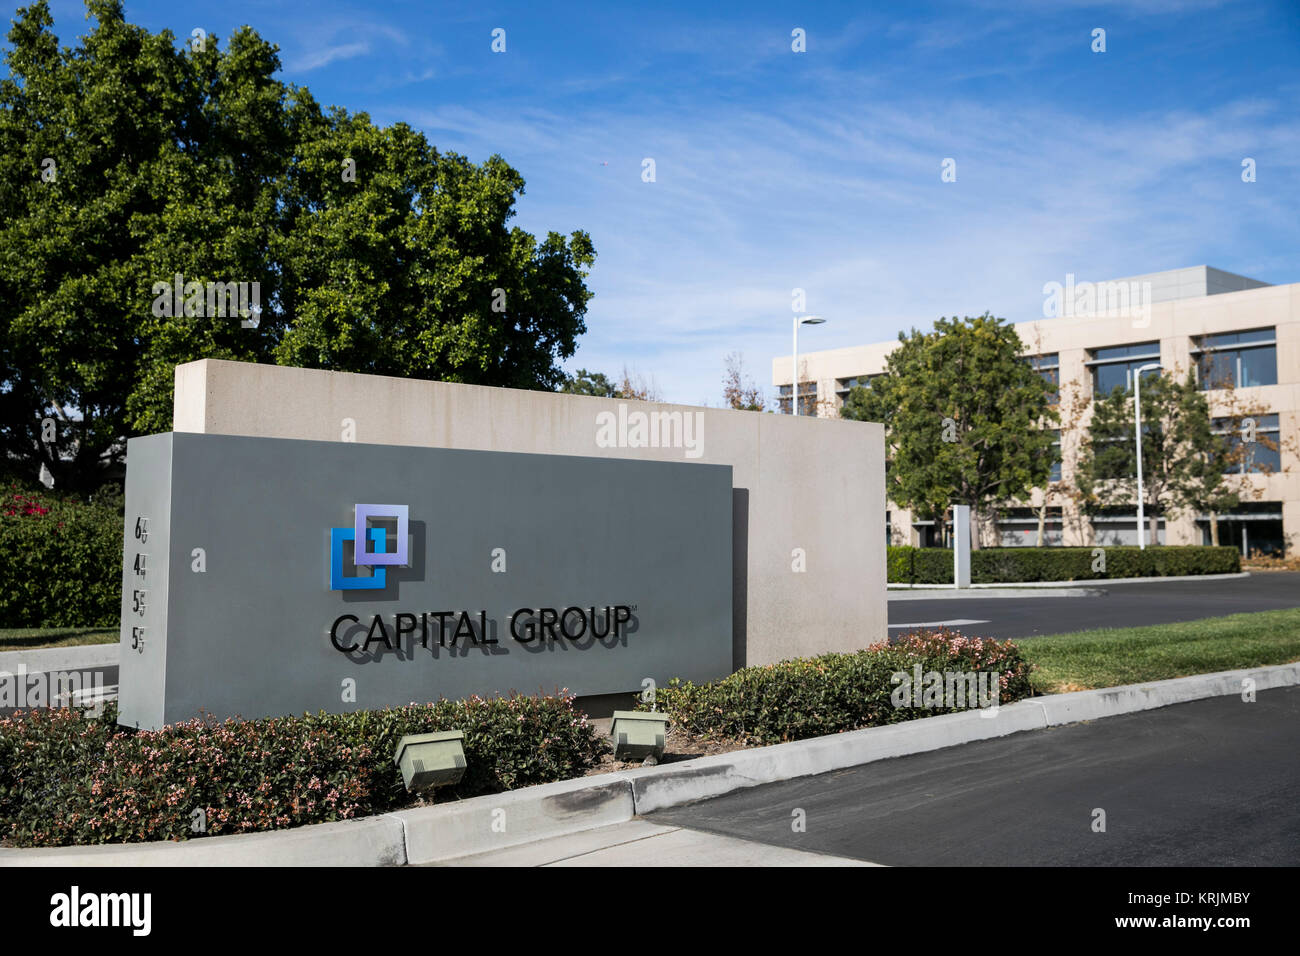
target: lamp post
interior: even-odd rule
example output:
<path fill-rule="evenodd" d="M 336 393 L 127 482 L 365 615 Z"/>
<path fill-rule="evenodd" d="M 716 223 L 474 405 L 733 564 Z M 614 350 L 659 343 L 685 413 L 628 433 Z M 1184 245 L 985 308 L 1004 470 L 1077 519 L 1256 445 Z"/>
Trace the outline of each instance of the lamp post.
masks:
<path fill-rule="evenodd" d="M 812 316 L 800 317 L 797 313 L 793 318 L 793 369 L 794 373 L 792 381 L 792 415 L 798 415 L 799 380 L 798 365 L 798 329 L 801 324 L 816 325 L 825 323 L 825 319 L 818 316 Z"/>
<path fill-rule="evenodd" d="M 1147 371 L 1161 368 L 1160 363 L 1150 363 L 1137 369 L 1134 374 L 1135 404 L 1135 425 L 1137 469 L 1137 517 L 1139 550 L 1145 550 L 1144 501 L 1142 467 L 1141 423 L 1140 390 L 1140 379 L 1142 374 Z"/>

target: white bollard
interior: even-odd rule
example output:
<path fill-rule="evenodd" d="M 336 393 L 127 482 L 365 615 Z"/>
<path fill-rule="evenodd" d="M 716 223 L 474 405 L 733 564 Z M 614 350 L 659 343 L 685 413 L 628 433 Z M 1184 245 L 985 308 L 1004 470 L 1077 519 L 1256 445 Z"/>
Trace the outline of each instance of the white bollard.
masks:
<path fill-rule="evenodd" d="M 970 559 L 971 537 L 970 507 L 963 505 L 953 505 L 954 574 L 955 586 L 959 588 L 970 588 Z"/>

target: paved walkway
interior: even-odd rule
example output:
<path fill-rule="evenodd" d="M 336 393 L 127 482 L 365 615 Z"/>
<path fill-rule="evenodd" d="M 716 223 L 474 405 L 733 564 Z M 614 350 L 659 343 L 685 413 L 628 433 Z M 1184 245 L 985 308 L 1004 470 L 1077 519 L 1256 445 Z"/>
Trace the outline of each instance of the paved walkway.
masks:
<path fill-rule="evenodd" d="M 757 842 L 684 827 L 633 821 L 430 865 L 443 866 L 700 866 L 872 866 L 864 861 Z"/>

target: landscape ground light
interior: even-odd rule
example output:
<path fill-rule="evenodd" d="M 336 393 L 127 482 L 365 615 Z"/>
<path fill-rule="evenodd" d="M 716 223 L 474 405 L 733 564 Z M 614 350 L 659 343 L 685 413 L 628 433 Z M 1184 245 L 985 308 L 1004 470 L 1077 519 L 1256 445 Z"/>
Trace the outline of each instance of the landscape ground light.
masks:
<path fill-rule="evenodd" d="M 395 762 L 400 766 L 407 791 L 416 791 L 457 784 L 462 778 L 467 767 L 463 748 L 464 732 L 460 730 L 404 735 L 399 741 L 396 749 Z"/>
<path fill-rule="evenodd" d="M 611 726 L 611 736 L 615 743 L 615 758 L 621 760 L 634 760 L 652 757 L 657 762 L 664 754 L 668 716 L 661 712 L 615 711 Z"/>

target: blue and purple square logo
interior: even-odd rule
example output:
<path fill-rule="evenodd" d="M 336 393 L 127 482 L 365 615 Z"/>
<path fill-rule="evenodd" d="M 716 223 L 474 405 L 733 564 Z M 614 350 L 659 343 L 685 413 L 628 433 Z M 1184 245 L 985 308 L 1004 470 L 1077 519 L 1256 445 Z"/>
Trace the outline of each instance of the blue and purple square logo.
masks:
<path fill-rule="evenodd" d="M 383 589 L 386 585 L 386 567 L 408 565 L 409 508 L 405 505 L 383 504 L 355 504 L 353 527 L 330 528 L 330 590 Z M 344 565 L 344 542 L 353 541 L 354 563 L 357 568 L 370 567 L 373 572 L 368 576 L 346 576 Z M 395 520 L 394 550 L 388 551 L 388 529 L 384 527 L 370 527 L 371 520 Z"/>

